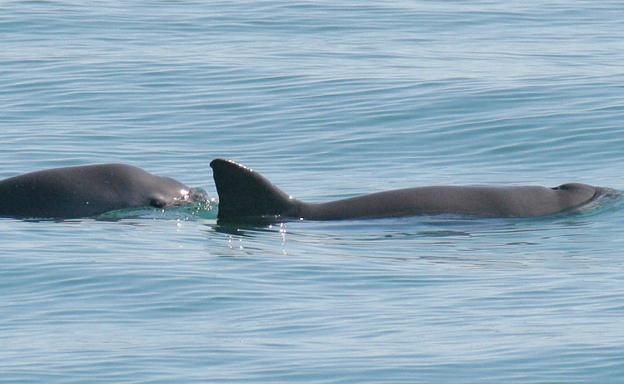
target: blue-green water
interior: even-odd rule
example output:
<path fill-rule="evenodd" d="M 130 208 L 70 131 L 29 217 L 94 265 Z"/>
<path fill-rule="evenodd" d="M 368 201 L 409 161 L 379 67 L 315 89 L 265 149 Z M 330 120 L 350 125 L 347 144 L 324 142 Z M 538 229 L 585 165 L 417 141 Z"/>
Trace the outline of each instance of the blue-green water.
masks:
<path fill-rule="evenodd" d="M 624 42 L 622 38 L 624 7 L 617 1 L 429 1 L 311 2 L 270 0 L 233 2 L 166 1 L 3 1 L 0 6 L 0 178 L 43 168 L 114 161 L 134 164 L 160 175 L 171 176 L 216 196 L 208 162 L 215 157 L 232 158 L 256 169 L 292 195 L 307 201 L 320 201 L 386 189 L 436 184 L 557 185 L 572 180 L 624 190 Z M 615 204 L 578 215 L 529 220 L 493 220 L 435 217 L 333 222 L 292 222 L 265 228 L 224 228 L 216 225 L 214 211 L 198 217 L 154 211 L 117 221 L 83 220 L 36 222 L 0 219 L 0 382 L 237 383 L 241 382 L 386 383 L 573 383 L 624 382 L 624 209 Z"/>

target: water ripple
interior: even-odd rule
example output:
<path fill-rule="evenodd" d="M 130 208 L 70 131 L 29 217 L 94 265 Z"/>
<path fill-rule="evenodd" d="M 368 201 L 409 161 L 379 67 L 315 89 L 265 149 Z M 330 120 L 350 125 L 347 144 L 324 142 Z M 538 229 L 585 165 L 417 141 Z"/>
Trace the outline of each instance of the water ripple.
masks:
<path fill-rule="evenodd" d="M 435 184 L 556 184 L 578 181 L 624 190 L 621 176 L 624 110 L 620 3 L 616 2 L 560 1 L 362 2 L 296 1 L 156 1 L 133 3 L 28 0 L 3 2 L 0 8 L 0 140 L 1 178 L 50 167 L 102 162 L 127 162 L 216 194 L 208 162 L 215 157 L 229 157 L 249 165 L 299 199 L 323 201 L 379 190 Z M 139 211 L 116 213 L 109 220 L 35 221 L 0 220 L 0 382 L 303 382 L 336 383 L 368 382 L 565 383 L 619 382 L 624 378 L 622 316 L 621 202 L 613 202 L 583 214 L 535 220 L 482 220 L 452 217 L 431 217 L 329 223 L 296 222 L 263 228 L 218 226 L 214 208 L 198 215 L 184 211 Z"/>

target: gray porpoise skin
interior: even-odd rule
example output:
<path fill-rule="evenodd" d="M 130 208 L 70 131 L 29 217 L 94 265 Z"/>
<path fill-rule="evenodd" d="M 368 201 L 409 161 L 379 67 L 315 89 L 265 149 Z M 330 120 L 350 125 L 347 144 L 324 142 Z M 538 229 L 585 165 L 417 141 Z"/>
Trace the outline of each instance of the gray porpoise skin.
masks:
<path fill-rule="evenodd" d="M 300 218 L 314 220 L 331 220 L 443 214 L 457 214 L 484 217 L 530 217 L 551 215 L 580 207 L 603 195 L 608 189 L 577 183 L 564 184 L 553 188 L 537 186 L 492 187 L 486 186 L 429 186 L 380 192 L 326 203 L 305 203 L 286 194 L 261 175 L 246 167 L 228 160 L 216 159 L 211 162 L 219 199 L 218 219 L 223 221 L 262 217 L 287 218 Z M 49 218 L 58 219 L 91 217 L 115 210 L 144 207 L 163 207 L 194 202 L 194 197 L 191 188 L 171 178 L 156 176 L 136 167 L 122 164 L 101 164 L 43 170 L 0 180 L 0 216 L 19 218 Z"/>
<path fill-rule="evenodd" d="M 551 215 L 580 207 L 592 201 L 605 192 L 604 188 L 578 183 L 565 184 L 552 188 L 537 186 L 492 187 L 488 186 L 432 186 L 386 191 L 325 203 L 305 203 L 291 197 L 276 187 L 261 175 L 246 167 L 229 160 L 216 159 L 211 162 L 219 199 L 218 220 L 234 221 L 257 217 L 298 218 L 316 220 L 333 220 L 363 218 L 396 217 L 418 215 L 454 214 L 484 217 L 531 217 Z"/>
<path fill-rule="evenodd" d="M 121 164 L 100 164 L 44 170 L 16 176 L 0 181 L 0 216 L 19 218 L 50 218 L 57 219 L 91 217 L 110 211 L 138 207 L 164 207 L 190 200 L 190 188 L 171 178 L 155 176 L 137 167 Z"/>

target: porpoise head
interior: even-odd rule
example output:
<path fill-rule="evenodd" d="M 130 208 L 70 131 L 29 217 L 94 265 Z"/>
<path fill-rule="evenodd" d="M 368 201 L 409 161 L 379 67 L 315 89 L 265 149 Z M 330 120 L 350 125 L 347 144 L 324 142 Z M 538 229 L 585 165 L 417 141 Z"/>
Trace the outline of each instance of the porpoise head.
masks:
<path fill-rule="evenodd" d="M 594 200 L 605 193 L 604 188 L 594 186 L 580 183 L 568 183 L 552 188 L 552 189 L 557 192 L 558 198 L 562 206 L 576 208 L 584 205 Z"/>

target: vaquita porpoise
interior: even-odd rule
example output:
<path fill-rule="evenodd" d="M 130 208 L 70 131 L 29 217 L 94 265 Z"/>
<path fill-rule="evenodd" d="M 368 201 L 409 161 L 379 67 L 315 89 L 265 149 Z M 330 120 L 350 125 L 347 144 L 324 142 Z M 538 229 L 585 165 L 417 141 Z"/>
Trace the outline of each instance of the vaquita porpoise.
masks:
<path fill-rule="evenodd" d="M 0 216 L 19 218 L 72 218 L 93 217 L 111 211 L 130 208 L 151 207 L 163 208 L 169 206 L 190 203 L 197 197 L 191 188 L 171 178 L 156 176 L 136 167 L 123 164 L 99 164 L 44 170 L 20 175 L 0 181 Z"/>
<path fill-rule="evenodd" d="M 258 218 L 281 220 L 296 219 L 319 220 L 332 220 L 446 214 L 454 214 L 484 217 L 528 217 L 545 216 L 576 209 L 589 203 L 612 190 L 579 183 L 571 183 L 552 188 L 537 186 L 429 186 L 387 191 L 324 203 L 305 203 L 286 194 L 261 175 L 249 168 L 229 160 L 215 159 L 210 163 L 219 197 L 218 216 L 219 221 L 234 221 Z M 133 166 L 122 164 L 100 164 L 43 170 L 0 180 L 0 216 L 18 218 L 50 218 L 57 219 L 91 217 L 115 210 L 146 207 L 164 208 L 205 201 L 206 195 L 171 178 L 157 176 Z"/>
<path fill-rule="evenodd" d="M 276 187 L 264 177 L 251 169 L 229 160 L 215 159 L 211 163 L 219 199 L 218 219 L 227 221 L 258 217 L 274 217 L 316 220 L 333 220 L 447 214 L 454 214 L 496 218 L 511 217 L 533 217 L 550 215 L 575 209 L 585 205 L 611 190 L 579 183 L 570 183 L 551 188 L 539 186 L 513 186 L 505 187 L 483 186 L 428 186 L 379 192 L 346 199 L 322 203 L 306 203 L 293 198 Z"/>

